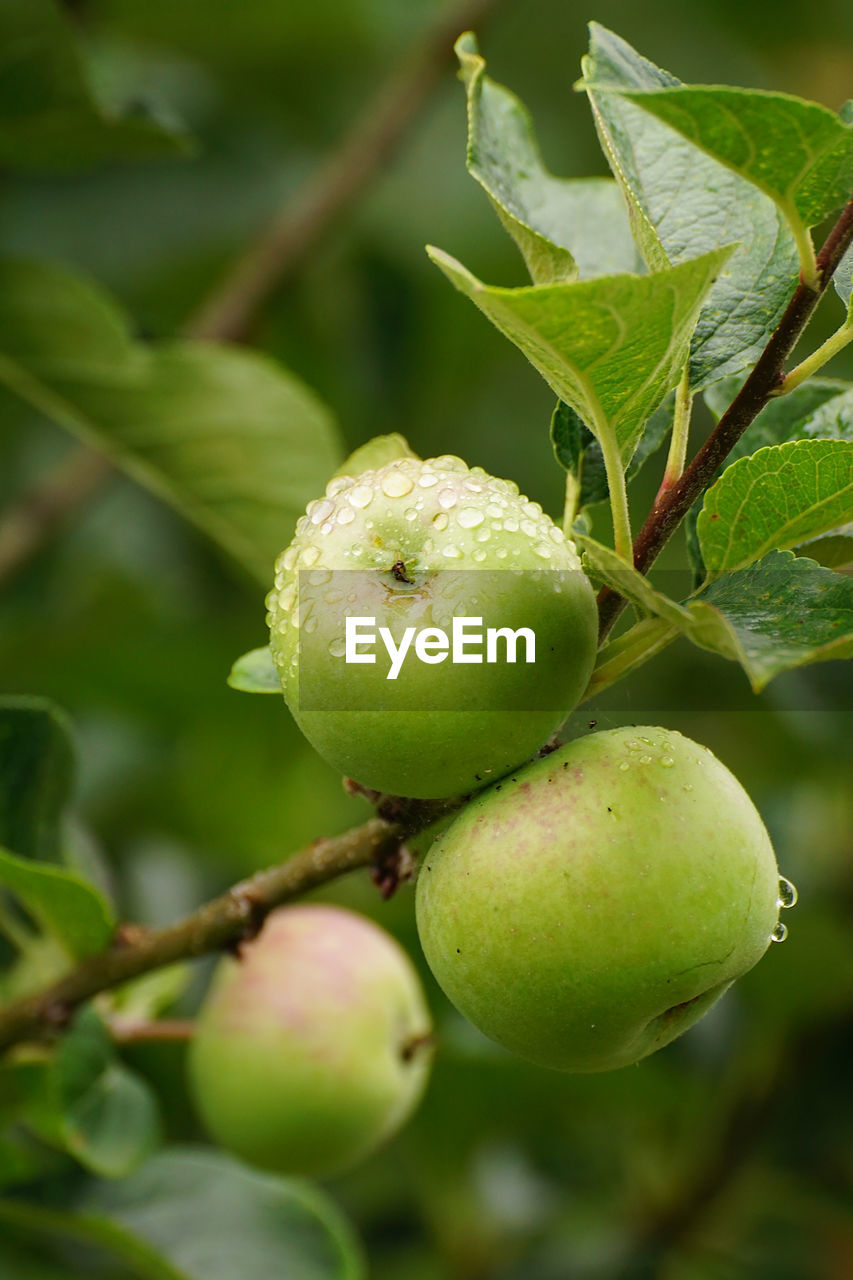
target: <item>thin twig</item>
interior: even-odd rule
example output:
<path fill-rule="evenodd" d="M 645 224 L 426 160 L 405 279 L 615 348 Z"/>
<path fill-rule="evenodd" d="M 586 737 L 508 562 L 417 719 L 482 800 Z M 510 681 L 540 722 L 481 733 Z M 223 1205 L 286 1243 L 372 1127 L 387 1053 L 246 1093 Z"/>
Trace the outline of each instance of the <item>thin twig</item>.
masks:
<path fill-rule="evenodd" d="M 634 566 L 645 574 L 698 497 L 712 481 L 726 457 L 781 383 L 786 363 L 847 249 L 853 241 L 853 202 L 851 198 L 818 254 L 819 286 L 816 290 L 801 281 L 795 290 L 779 324 L 742 388 L 702 447 L 676 483 L 660 495 L 634 542 Z M 606 586 L 599 594 L 600 640 L 605 638 L 625 607 L 625 599 Z"/>
<path fill-rule="evenodd" d="M 227 272 L 192 318 L 188 328 L 194 337 L 234 341 L 246 341 L 264 304 L 293 270 L 306 262 L 311 252 L 332 227 L 344 209 L 349 209 L 395 152 L 403 138 L 424 107 L 452 58 L 454 41 L 465 29 L 481 25 L 499 0 L 466 0 L 443 10 L 410 53 L 397 66 L 356 121 L 336 152 L 319 168 L 282 212 Z"/>
<path fill-rule="evenodd" d="M 195 1031 L 195 1022 L 190 1019 L 133 1019 L 114 1015 L 106 1021 L 112 1038 L 117 1044 L 126 1045 L 145 1043 L 181 1043 L 191 1040 Z"/>
<path fill-rule="evenodd" d="M 303 263 L 391 159 L 451 63 L 454 39 L 465 29 L 482 24 L 501 0 L 465 0 L 442 11 L 421 37 L 407 57 L 399 62 L 331 155 L 306 182 L 226 274 L 183 327 L 186 338 L 235 342 L 247 337 L 262 306 L 293 271 Z M 113 465 L 104 457 L 82 446 L 73 448 L 46 478 L 6 509 L 0 522 L 0 583 L 8 579 L 29 561 L 113 475 Z"/>

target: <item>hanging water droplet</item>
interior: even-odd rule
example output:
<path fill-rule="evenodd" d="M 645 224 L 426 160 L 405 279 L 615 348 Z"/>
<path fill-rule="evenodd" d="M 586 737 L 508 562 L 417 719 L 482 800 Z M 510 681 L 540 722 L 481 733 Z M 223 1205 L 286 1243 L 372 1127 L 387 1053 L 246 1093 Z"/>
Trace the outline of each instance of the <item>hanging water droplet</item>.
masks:
<path fill-rule="evenodd" d="M 782 943 L 787 938 L 788 934 L 787 926 L 782 921 L 777 921 L 775 926 L 770 935 L 770 942 Z"/>
<path fill-rule="evenodd" d="M 484 513 L 476 507 L 464 507 L 458 512 L 457 521 L 460 527 L 467 529 L 475 528 L 482 524 L 484 520 Z"/>
<path fill-rule="evenodd" d="M 779 888 L 777 904 L 780 908 L 788 909 L 796 905 L 798 898 L 798 891 L 795 885 L 784 876 L 779 876 Z"/>

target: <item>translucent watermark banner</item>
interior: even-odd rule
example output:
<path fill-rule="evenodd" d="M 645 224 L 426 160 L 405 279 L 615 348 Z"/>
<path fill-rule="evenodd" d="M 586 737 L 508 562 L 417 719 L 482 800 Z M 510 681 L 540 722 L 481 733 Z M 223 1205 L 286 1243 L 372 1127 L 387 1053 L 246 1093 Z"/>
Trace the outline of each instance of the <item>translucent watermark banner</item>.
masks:
<path fill-rule="evenodd" d="M 595 650 L 595 614 L 588 582 L 580 571 L 530 570 L 439 570 L 419 572 L 400 564 L 386 572 L 305 570 L 298 574 L 295 595 L 282 620 L 284 628 L 276 643 L 297 658 L 299 706 L 304 710 L 364 710 L 449 711 L 458 710 L 533 711 L 558 710 L 566 706 L 567 691 L 586 683 Z"/>

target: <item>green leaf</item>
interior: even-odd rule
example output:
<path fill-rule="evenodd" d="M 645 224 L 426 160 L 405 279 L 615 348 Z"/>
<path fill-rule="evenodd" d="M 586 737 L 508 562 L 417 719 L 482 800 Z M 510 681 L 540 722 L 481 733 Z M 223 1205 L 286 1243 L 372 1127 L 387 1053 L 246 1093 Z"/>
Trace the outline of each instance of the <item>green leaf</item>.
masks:
<path fill-rule="evenodd" d="M 282 695 L 282 685 L 268 645 L 248 652 L 237 659 L 232 667 L 227 680 L 228 685 L 236 690 L 251 693 L 275 694 Z"/>
<path fill-rule="evenodd" d="M 551 439 L 557 461 L 567 471 L 573 474 L 579 486 L 578 510 L 607 500 L 609 495 L 605 465 L 600 446 L 584 423 L 568 405 L 561 401 L 556 406 L 551 422 Z M 634 453 L 626 469 L 626 476 L 629 481 L 637 474 L 645 463 L 663 444 L 671 431 L 675 396 L 671 394 L 649 419 Z"/>
<path fill-rule="evenodd" d="M 809 438 L 826 439 L 853 439 L 853 387 L 850 383 L 837 380 L 812 378 L 784 396 L 771 398 L 728 455 L 730 461 L 753 454 L 760 448 L 792 440 Z M 729 379 L 706 390 L 704 398 L 714 416 L 718 421 L 740 389 L 740 380 Z"/>
<path fill-rule="evenodd" d="M 117 1059 L 108 1032 L 92 1009 L 84 1009 L 60 1043 L 52 1073 L 53 1084 L 60 1114 L 59 1131 L 64 1149 L 93 1173 L 109 1178 L 126 1177 L 149 1156 L 159 1140 L 160 1130 L 158 1105 L 149 1085 Z"/>
<path fill-rule="evenodd" d="M 104 1177 L 125 1177 L 150 1155 L 160 1138 L 159 1106 L 149 1086 L 117 1058 L 110 1034 L 92 1006 L 79 1012 L 68 1032 L 61 1038 L 51 1060 L 27 1065 L 31 1077 L 20 1082 L 20 1120 L 44 1142 L 70 1155 L 91 1172 Z"/>
<path fill-rule="evenodd" d="M 177 507 L 264 584 L 271 576 L 275 557 L 292 537 L 293 525 L 309 501 L 321 492 L 339 460 L 338 438 L 328 409 L 293 375 L 265 356 L 206 343 L 174 342 L 148 347 L 131 339 L 125 317 L 105 294 L 84 279 L 56 266 L 7 262 L 0 265 L 0 382 L 29 405 L 106 453 L 132 476 Z"/>
<path fill-rule="evenodd" d="M 437 249 L 427 249 L 431 257 L 460 291 L 466 294 L 495 325 L 520 348 L 560 398 L 572 408 L 600 440 L 603 429 L 613 431 L 624 461 L 631 458 L 646 422 L 679 379 L 701 302 L 730 253 L 725 248 L 675 267 L 644 276 L 622 275 L 572 282 L 512 289 L 486 286 L 450 256 Z"/>
<path fill-rule="evenodd" d="M 748 675 L 754 691 L 759 692 L 780 672 L 821 661 L 853 657 L 853 579 L 837 574 L 791 552 L 773 552 L 758 563 L 718 577 L 687 602 L 693 620 L 687 634 L 696 643 L 738 661 Z"/>
<path fill-rule="evenodd" d="M 833 276 L 834 287 L 847 308 L 849 316 L 853 316 L 853 271 L 853 245 L 846 253 Z"/>
<path fill-rule="evenodd" d="M 179 155 L 190 150 L 188 137 L 172 123 L 159 122 L 145 105 L 134 104 L 123 113 L 107 114 L 94 98 L 68 24 L 54 0 L 4 0 L 0 7 L 0 162 L 4 167 L 38 171 L 60 169 L 89 168 L 107 161 Z"/>
<path fill-rule="evenodd" d="M 28 858 L 56 859 L 60 851 L 60 821 L 68 801 L 73 778 L 74 762 L 70 725 L 63 712 L 49 701 L 40 698 L 7 696 L 0 699 L 0 844 Z"/>
<path fill-rule="evenodd" d="M 544 165 L 528 111 L 514 94 L 485 75 L 485 60 L 479 54 L 475 37 L 469 32 L 458 39 L 456 47 L 467 92 L 468 110 L 467 169 L 488 194 L 503 224 L 516 241 L 535 283 L 543 283 L 642 270 L 642 265 L 631 235 L 625 202 L 615 182 L 601 179 L 569 180 L 555 177 Z"/>
<path fill-rule="evenodd" d="M 632 227 L 643 254 L 652 267 L 681 262 L 728 243 L 739 245 L 718 278 L 701 311 L 691 346 L 690 381 L 694 392 L 755 362 L 780 318 L 797 280 L 798 260 L 793 239 L 774 203 L 755 187 L 701 151 L 622 95 L 633 92 L 663 90 L 679 85 L 678 80 L 637 53 L 629 44 L 595 22 L 590 25 L 590 53 L 583 61 L 584 81 L 604 151 L 632 210 Z"/>
<path fill-rule="evenodd" d="M 123 1182 L 98 1183 L 83 1196 L 74 1213 L 16 1199 L 0 1200 L 0 1222 L 39 1240 L 82 1243 L 124 1263 L 138 1280 L 321 1280 L 364 1280 L 366 1271 L 360 1248 L 350 1227 L 329 1198 L 309 1184 L 253 1171 L 222 1154 L 201 1149 L 178 1148 L 156 1155 Z"/>
<path fill-rule="evenodd" d="M 401 434 L 392 433 L 386 435 L 374 437 L 351 453 L 335 472 L 334 476 L 358 476 L 369 470 L 378 469 L 398 459 L 417 457 Z"/>
<path fill-rule="evenodd" d="M 99 952 L 108 944 L 116 923 L 109 904 L 94 887 L 71 872 L 55 866 L 18 857 L 0 848 L 0 885 L 12 892 L 44 930 L 54 935 L 74 957 L 81 958 Z"/>
<path fill-rule="evenodd" d="M 107 1223 L 138 1241 L 170 1268 L 164 1274 L 186 1280 L 267 1280 L 274 1275 L 293 1280 L 362 1280 L 365 1274 L 361 1253 L 350 1229 L 328 1198 L 308 1184 L 253 1171 L 221 1153 L 177 1148 L 154 1157 L 134 1175 L 120 1183 L 101 1186 L 85 1198 L 81 1207 L 88 1219 Z"/>
<path fill-rule="evenodd" d="M 821 565 L 839 572 L 849 573 L 853 572 L 853 523 L 841 528 L 832 534 L 809 541 L 794 548 L 797 555 L 806 556 Z"/>
<path fill-rule="evenodd" d="M 629 99 L 770 196 L 793 227 L 812 227 L 849 198 L 853 187 L 853 127 L 821 105 L 786 94 L 721 86 L 677 86 L 625 94 Z"/>
<path fill-rule="evenodd" d="M 592 574 L 632 603 L 643 613 L 653 615 L 685 631 L 690 626 L 690 617 L 687 609 L 655 589 L 647 578 L 625 562 L 611 549 L 582 534 L 575 534 L 577 548 L 583 553 L 584 565 Z"/>
<path fill-rule="evenodd" d="M 742 567 L 764 557 L 769 551 L 789 548 L 835 529 L 853 519 L 853 442 L 811 439 L 764 448 L 728 467 L 707 493 L 696 525 L 706 569 L 714 575 Z"/>

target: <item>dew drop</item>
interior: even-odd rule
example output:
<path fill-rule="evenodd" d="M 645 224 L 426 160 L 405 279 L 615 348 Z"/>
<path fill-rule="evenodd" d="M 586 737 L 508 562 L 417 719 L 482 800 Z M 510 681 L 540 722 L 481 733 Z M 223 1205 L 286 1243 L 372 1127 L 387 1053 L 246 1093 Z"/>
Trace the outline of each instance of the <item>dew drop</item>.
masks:
<path fill-rule="evenodd" d="M 457 492 L 453 489 L 448 487 L 441 490 L 437 496 L 437 500 L 440 506 L 445 510 L 450 510 L 457 504 Z"/>
<path fill-rule="evenodd" d="M 503 505 L 499 505 L 495 502 L 491 502 L 486 507 L 486 514 L 491 518 L 498 519 L 502 516 L 504 508 Z"/>
<path fill-rule="evenodd" d="M 478 563 L 481 563 L 486 560 L 487 554 L 485 550 L 481 548 L 478 548 L 473 551 L 472 556 L 473 560 Z"/>
<path fill-rule="evenodd" d="M 507 549 L 504 547 L 499 547 L 496 552 L 496 557 L 499 559 L 505 559 L 507 556 Z"/>
<path fill-rule="evenodd" d="M 315 564 L 320 558 L 320 550 L 316 546 L 309 546 L 303 548 L 299 554 L 298 562 L 301 567 L 309 568 Z"/>
<path fill-rule="evenodd" d="M 404 513 L 404 517 L 406 521 L 410 522 L 414 521 L 417 517 L 417 510 L 414 508 L 408 508 Z"/>
<path fill-rule="evenodd" d="M 330 642 L 328 646 L 328 651 L 330 655 L 336 658 L 340 658 L 344 656 L 346 651 L 345 641 L 339 637 Z"/>
<path fill-rule="evenodd" d="M 521 530 L 526 536 L 531 538 L 536 537 L 539 531 L 537 526 L 531 519 L 523 519 L 520 526 Z"/>
<path fill-rule="evenodd" d="M 653 758 L 649 755 L 644 755 L 640 757 L 640 763 L 645 765 L 652 763 Z"/>
<path fill-rule="evenodd" d="M 483 512 L 477 508 L 473 507 L 464 507 L 458 512 L 457 521 L 460 527 L 467 529 L 472 529 L 477 527 L 482 524 L 485 518 Z"/>
<path fill-rule="evenodd" d="M 795 906 L 798 900 L 798 891 L 795 885 L 784 876 L 780 876 L 777 904 L 780 908 L 787 909 Z"/>
<path fill-rule="evenodd" d="M 282 563 L 285 571 L 289 571 L 293 569 L 295 565 L 298 553 L 298 549 L 292 546 L 287 549 L 284 555 Z"/>
<path fill-rule="evenodd" d="M 414 486 L 414 482 L 411 476 L 400 470 L 389 472 L 382 477 L 381 484 L 382 491 L 387 497 L 394 498 L 404 497 L 411 492 Z"/>
<path fill-rule="evenodd" d="M 433 518 L 432 524 L 439 532 L 447 529 L 449 522 L 449 516 L 444 512 L 438 512 Z"/>
<path fill-rule="evenodd" d="M 524 513 L 532 519 L 536 519 L 542 515 L 542 508 L 538 503 L 532 502 L 528 502 L 524 504 L 523 509 Z"/>
<path fill-rule="evenodd" d="M 326 488 L 326 495 L 330 497 L 334 497 L 343 490 L 347 488 L 351 482 L 351 477 L 341 476 L 332 479 L 328 484 Z"/>
<path fill-rule="evenodd" d="M 331 571 L 326 569 L 319 569 L 312 572 L 308 575 L 308 583 L 312 586 L 323 586 L 331 580 Z"/>
<path fill-rule="evenodd" d="M 562 532 L 556 525 L 552 525 L 549 531 L 549 536 L 555 544 L 562 544 L 565 540 L 564 534 Z"/>
<path fill-rule="evenodd" d="M 339 510 L 337 517 L 338 524 L 343 525 L 351 523 L 355 518 L 355 512 L 350 508 L 345 507 Z"/>
<path fill-rule="evenodd" d="M 541 558 L 549 561 L 551 557 L 551 548 L 546 542 L 538 542 L 533 549 L 535 554 Z"/>
<path fill-rule="evenodd" d="M 475 541 L 479 543 L 484 543 L 489 541 L 490 537 L 490 531 L 487 529 L 480 529 L 475 536 Z"/>
<path fill-rule="evenodd" d="M 775 926 L 770 935 L 770 942 L 782 943 L 787 938 L 788 934 L 787 926 L 783 922 L 778 921 Z"/>
<path fill-rule="evenodd" d="M 648 745 L 652 745 L 652 740 L 647 737 L 643 736 L 640 740 L 645 744 Z"/>
<path fill-rule="evenodd" d="M 660 761 L 662 767 L 667 768 L 672 768 L 674 765 L 674 759 L 670 756 L 663 756 Z"/>
<path fill-rule="evenodd" d="M 442 553 L 445 558 L 452 559 L 461 559 L 463 554 L 459 547 L 454 544 L 448 544 L 442 549 Z"/>
<path fill-rule="evenodd" d="M 335 508 L 335 504 L 331 501 L 327 499 L 322 499 L 311 504 L 308 509 L 308 512 L 311 524 L 317 526 L 323 523 L 333 512 Z"/>
<path fill-rule="evenodd" d="M 306 619 L 303 629 L 306 634 L 312 634 L 317 629 L 318 621 L 316 617 L 311 616 Z"/>
<path fill-rule="evenodd" d="M 684 784 L 683 789 L 686 792 L 692 792 L 694 788 L 692 784 Z"/>
<path fill-rule="evenodd" d="M 518 521 L 513 518 L 507 518 L 504 522 L 504 528 L 509 532 L 518 532 L 519 526 Z"/>
<path fill-rule="evenodd" d="M 439 482 L 439 478 L 434 472 L 423 472 L 418 479 L 418 484 L 420 487 L 425 489 L 434 487 Z"/>
<path fill-rule="evenodd" d="M 619 770 L 624 772 L 630 770 L 630 765 L 628 761 L 624 761 L 619 764 Z"/>
<path fill-rule="evenodd" d="M 373 496 L 373 489 L 366 485 L 357 485 L 346 495 L 351 506 L 357 509 L 364 509 L 369 506 Z"/>

